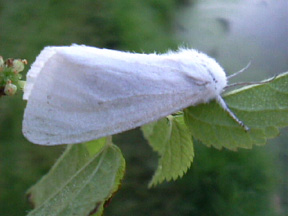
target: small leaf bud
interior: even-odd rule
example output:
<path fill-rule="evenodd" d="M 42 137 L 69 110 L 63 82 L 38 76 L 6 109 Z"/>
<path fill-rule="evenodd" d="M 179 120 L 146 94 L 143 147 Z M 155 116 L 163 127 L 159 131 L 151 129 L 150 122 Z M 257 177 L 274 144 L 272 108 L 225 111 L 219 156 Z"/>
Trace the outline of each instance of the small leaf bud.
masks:
<path fill-rule="evenodd" d="M 19 88 L 22 90 L 23 90 L 26 83 L 26 81 L 19 80 L 18 83 Z"/>
<path fill-rule="evenodd" d="M 4 70 L 5 63 L 2 56 L 0 56 L 0 72 Z"/>
<path fill-rule="evenodd" d="M 3 69 L 4 65 L 4 61 L 2 56 L 0 56 L 0 67 L 2 67 Z"/>
<path fill-rule="evenodd" d="M 10 58 L 8 58 L 5 62 L 6 66 L 11 67 L 13 67 L 13 63 L 14 59 Z"/>
<path fill-rule="evenodd" d="M 17 73 L 18 73 L 24 70 L 24 62 L 23 61 L 19 59 L 15 59 L 14 61 L 13 59 L 13 66 L 12 66 L 16 74 Z"/>
<path fill-rule="evenodd" d="M 15 94 L 17 90 L 17 86 L 13 84 L 8 82 L 5 86 L 4 91 L 5 94 L 9 96 L 11 96 Z"/>

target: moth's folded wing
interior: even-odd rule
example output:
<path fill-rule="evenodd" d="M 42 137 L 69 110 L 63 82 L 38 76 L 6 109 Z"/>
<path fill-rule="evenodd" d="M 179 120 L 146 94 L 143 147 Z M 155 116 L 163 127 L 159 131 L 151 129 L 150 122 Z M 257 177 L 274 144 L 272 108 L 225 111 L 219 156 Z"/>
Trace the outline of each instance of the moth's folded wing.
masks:
<path fill-rule="evenodd" d="M 25 110 L 23 124 L 23 133 L 27 139 L 36 144 L 50 145 L 80 143 L 128 130 L 158 119 L 195 103 L 201 99 L 201 94 L 205 94 L 205 86 L 195 84 L 192 79 L 184 74 L 174 73 L 173 68 L 148 64 L 143 64 L 133 61 L 129 62 L 122 59 L 104 57 L 100 54 L 82 55 L 81 61 L 76 61 L 73 55 L 71 59 L 66 51 L 63 55 L 60 48 L 55 48 L 54 54 L 47 59 L 38 72 L 37 81 L 33 84 L 33 88 L 29 96 L 27 106 Z M 85 57 L 90 63 L 86 64 Z"/>

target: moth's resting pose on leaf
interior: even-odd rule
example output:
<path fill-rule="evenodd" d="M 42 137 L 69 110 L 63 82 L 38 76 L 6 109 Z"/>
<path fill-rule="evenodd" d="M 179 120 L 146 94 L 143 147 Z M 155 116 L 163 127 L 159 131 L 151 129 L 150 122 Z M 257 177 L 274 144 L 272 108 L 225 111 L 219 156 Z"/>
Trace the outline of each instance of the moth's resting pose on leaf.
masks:
<path fill-rule="evenodd" d="M 24 94 L 24 99 L 28 100 L 27 106 L 25 110 L 23 125 L 23 134 L 33 143 L 45 145 L 70 144 L 83 142 L 114 134 L 128 130 L 159 119 L 182 109 L 202 103 L 206 103 L 215 98 L 236 122 L 246 130 L 248 129 L 228 108 L 221 96 L 222 91 L 227 85 L 227 78 L 223 69 L 215 60 L 195 50 L 182 48 L 175 52 L 170 52 L 163 54 L 138 54 L 84 46 L 73 45 L 60 47 L 46 47 L 37 58 L 28 73 Z"/>

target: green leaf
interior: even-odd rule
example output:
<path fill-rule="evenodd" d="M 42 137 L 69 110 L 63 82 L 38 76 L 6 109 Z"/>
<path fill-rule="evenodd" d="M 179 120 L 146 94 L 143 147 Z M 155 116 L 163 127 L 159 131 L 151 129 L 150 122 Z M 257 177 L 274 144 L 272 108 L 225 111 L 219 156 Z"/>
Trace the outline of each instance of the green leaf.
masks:
<path fill-rule="evenodd" d="M 288 126 L 288 72 L 287 72 L 280 75 L 274 80 L 269 83 L 245 87 L 231 92 L 225 95 L 224 99 L 229 107 L 235 115 L 249 127 L 250 131 L 246 132 L 214 101 L 212 101 L 208 104 L 201 104 L 197 106 L 188 108 L 184 110 L 184 115 L 185 121 L 193 136 L 198 139 L 207 146 L 213 146 L 219 149 L 223 147 L 234 150 L 238 148 L 250 148 L 254 145 L 261 145 L 265 144 L 268 138 L 273 138 L 279 134 L 278 128 Z"/>
<path fill-rule="evenodd" d="M 144 136 L 149 142 L 154 151 L 157 151 L 160 156 L 158 167 L 150 183 L 149 182 L 149 187 L 154 186 L 161 183 L 165 180 L 169 181 L 172 179 L 174 180 L 178 178 L 183 176 L 191 165 L 193 158 L 194 154 L 192 138 L 190 133 L 184 122 L 183 115 L 178 115 L 176 116 L 169 116 L 158 121 L 142 126 L 142 129 Z"/>
<path fill-rule="evenodd" d="M 108 140 L 106 144 L 106 138 L 83 144 L 68 145 L 66 150 L 51 169 L 48 174 L 41 179 L 36 185 L 29 189 L 28 196 L 36 208 L 27 215 L 31 216 L 50 215 L 56 216 L 77 215 L 81 216 L 86 215 L 101 215 L 103 211 L 105 202 L 117 191 L 124 174 L 125 166 L 125 162 L 120 150 Z"/>

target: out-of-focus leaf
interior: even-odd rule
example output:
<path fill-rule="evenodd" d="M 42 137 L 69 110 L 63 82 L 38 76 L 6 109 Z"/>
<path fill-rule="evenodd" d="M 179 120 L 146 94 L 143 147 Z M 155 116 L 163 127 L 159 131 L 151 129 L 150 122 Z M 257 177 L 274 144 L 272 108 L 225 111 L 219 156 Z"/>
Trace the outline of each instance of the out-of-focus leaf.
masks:
<path fill-rule="evenodd" d="M 30 216 L 35 215 L 40 216 L 47 215 L 64 216 L 77 215 L 81 216 L 86 215 L 101 215 L 103 210 L 103 206 L 108 199 L 117 191 L 124 174 L 125 166 L 125 161 L 119 149 L 108 140 L 105 144 L 106 138 L 83 144 L 69 145 L 64 153 L 58 160 L 46 176 L 45 176 L 35 185 L 28 191 L 29 198 L 36 208 L 28 214 Z"/>

